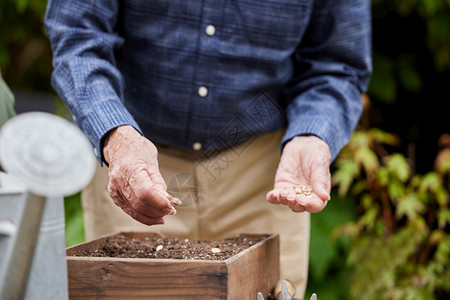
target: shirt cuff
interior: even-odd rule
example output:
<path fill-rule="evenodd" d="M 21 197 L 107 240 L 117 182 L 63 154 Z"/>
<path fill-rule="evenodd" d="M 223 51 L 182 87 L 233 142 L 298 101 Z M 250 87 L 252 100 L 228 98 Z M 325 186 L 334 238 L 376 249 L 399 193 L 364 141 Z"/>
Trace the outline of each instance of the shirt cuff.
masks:
<path fill-rule="evenodd" d="M 297 136 L 302 135 L 314 135 L 318 137 L 327 143 L 330 149 L 331 155 L 331 161 L 334 161 L 338 154 L 341 148 L 345 143 L 339 135 L 337 130 L 326 120 L 319 118 L 307 118 L 302 117 L 300 122 L 296 122 L 289 125 L 285 134 L 281 142 L 282 148 L 292 139 Z"/>
<path fill-rule="evenodd" d="M 85 119 L 80 121 L 79 125 L 86 134 L 94 147 L 94 153 L 101 166 L 106 162 L 103 155 L 103 143 L 104 137 L 113 129 L 125 125 L 129 125 L 133 127 L 142 135 L 142 131 L 130 113 L 126 110 L 121 102 L 113 101 L 103 101 L 96 105 L 96 109 L 92 110 L 86 115 Z"/>

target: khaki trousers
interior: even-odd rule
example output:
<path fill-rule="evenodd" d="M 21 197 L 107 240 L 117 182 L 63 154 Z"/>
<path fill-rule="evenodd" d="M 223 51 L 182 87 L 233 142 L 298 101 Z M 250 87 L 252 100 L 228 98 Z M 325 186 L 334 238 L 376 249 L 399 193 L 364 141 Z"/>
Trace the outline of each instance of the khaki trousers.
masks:
<path fill-rule="evenodd" d="M 90 240 L 119 231 L 157 231 L 169 236 L 193 239 L 220 239 L 237 235 L 241 233 L 278 233 L 280 237 L 280 274 L 282 279 L 290 279 L 297 288 L 296 298 L 303 298 L 307 280 L 309 249 L 310 217 L 309 213 L 295 213 L 285 206 L 269 204 L 264 197 L 273 186 L 275 173 L 279 162 L 280 142 L 283 132 L 277 132 L 264 135 L 234 148 L 206 157 L 186 158 L 181 151 L 159 148 L 159 158 L 160 170 L 168 186 L 168 192 L 182 200 L 183 204 L 177 208 L 177 215 L 166 216 L 164 225 L 148 226 L 135 221 L 114 204 L 107 191 L 108 178 L 107 167 L 98 167 L 93 180 L 82 192 L 82 200 L 84 211 L 86 238 Z"/>

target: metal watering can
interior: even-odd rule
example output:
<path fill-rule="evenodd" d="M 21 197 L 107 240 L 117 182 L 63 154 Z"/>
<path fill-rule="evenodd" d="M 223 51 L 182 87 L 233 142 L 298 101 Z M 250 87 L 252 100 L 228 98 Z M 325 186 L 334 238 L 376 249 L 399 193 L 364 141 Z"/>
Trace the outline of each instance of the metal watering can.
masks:
<path fill-rule="evenodd" d="M 19 115 L 6 122 L 0 130 L 0 164 L 7 173 L 0 172 L 0 299 L 8 300 L 21 299 L 68 299 L 67 268 L 65 250 L 65 241 L 64 196 L 75 194 L 91 180 L 95 167 L 95 161 L 90 143 L 75 125 L 64 119 L 48 113 L 34 112 Z"/>

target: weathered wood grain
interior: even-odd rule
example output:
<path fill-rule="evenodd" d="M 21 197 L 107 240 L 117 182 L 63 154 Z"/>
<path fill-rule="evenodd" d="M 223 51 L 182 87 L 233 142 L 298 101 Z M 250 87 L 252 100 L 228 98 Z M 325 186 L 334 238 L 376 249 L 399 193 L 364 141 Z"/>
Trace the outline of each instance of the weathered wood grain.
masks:
<path fill-rule="evenodd" d="M 262 241 L 224 261 L 124 258 L 92 257 L 78 257 L 72 256 L 76 251 L 85 250 L 95 250 L 107 237 L 68 248 L 67 255 L 69 286 L 69 299 L 216 299 L 228 299 L 233 300 L 240 299 L 256 299 L 257 291 L 267 295 L 279 279 L 279 235 L 272 235 Z M 155 236 L 148 233 L 123 233 L 138 238 Z"/>

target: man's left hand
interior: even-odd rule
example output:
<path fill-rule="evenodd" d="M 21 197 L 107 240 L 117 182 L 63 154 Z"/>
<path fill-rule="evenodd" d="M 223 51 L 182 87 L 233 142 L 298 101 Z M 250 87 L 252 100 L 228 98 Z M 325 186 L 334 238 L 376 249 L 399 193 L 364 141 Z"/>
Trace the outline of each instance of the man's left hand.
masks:
<path fill-rule="evenodd" d="M 330 198 L 331 180 L 330 168 L 331 158 L 329 147 L 324 141 L 317 137 L 312 135 L 298 136 L 294 138 L 285 145 L 276 174 L 275 179 L 274 189 L 267 194 L 266 198 L 270 203 L 287 205 L 293 212 L 302 212 L 307 211 L 313 213 L 322 211 Z"/>

